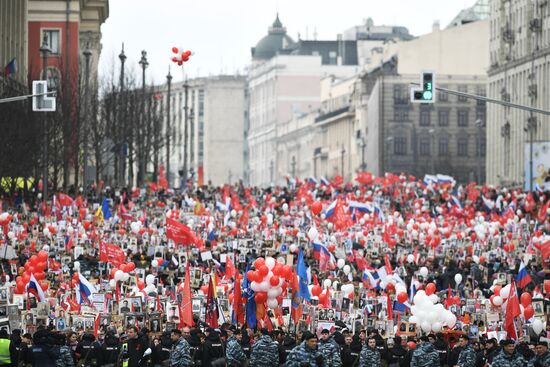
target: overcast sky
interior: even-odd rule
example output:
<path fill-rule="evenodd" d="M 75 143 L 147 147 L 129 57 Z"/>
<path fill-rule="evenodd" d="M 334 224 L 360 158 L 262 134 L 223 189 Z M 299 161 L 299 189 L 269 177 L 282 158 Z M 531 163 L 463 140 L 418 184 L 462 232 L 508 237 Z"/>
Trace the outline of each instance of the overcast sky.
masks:
<path fill-rule="evenodd" d="M 282 22 L 290 36 L 296 40 L 299 32 L 303 40 L 308 33 L 311 40 L 316 29 L 317 39 L 335 40 L 337 34 L 355 25 L 360 25 L 368 17 L 373 18 L 375 25 L 397 25 L 407 27 L 412 35 L 429 34 L 434 20 L 438 20 L 444 28 L 461 10 L 474 4 L 476 0 L 272 0 L 114 0 L 109 2 L 110 14 L 102 29 L 102 53 L 100 63 L 100 74 L 111 73 L 114 67 L 118 75 L 119 65 L 118 55 L 123 41 L 127 57 L 126 66 L 136 71 L 142 50 L 148 51 L 147 82 L 164 83 L 169 64 L 175 81 L 183 80 L 183 69 L 170 61 L 172 46 L 181 46 L 195 53 L 185 67 L 185 72 L 191 77 L 228 73 L 243 72 L 251 57 L 250 50 L 266 34 L 278 11 Z"/>

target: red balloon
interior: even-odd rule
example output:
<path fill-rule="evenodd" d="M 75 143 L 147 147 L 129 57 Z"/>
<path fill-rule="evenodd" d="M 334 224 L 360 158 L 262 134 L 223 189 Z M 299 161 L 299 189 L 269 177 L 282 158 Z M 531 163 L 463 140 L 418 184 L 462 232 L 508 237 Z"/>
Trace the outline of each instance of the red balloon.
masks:
<path fill-rule="evenodd" d="M 313 285 L 312 290 L 311 292 L 313 296 L 319 296 L 321 294 L 322 290 L 320 286 L 318 285 Z"/>
<path fill-rule="evenodd" d="M 41 287 L 43 291 L 46 291 L 48 289 L 49 285 L 50 284 L 46 281 L 42 280 L 39 282 Z"/>
<path fill-rule="evenodd" d="M 544 280 L 543 286 L 544 284 L 545 293 L 550 293 L 550 280 L 546 279 L 548 280 Z"/>
<path fill-rule="evenodd" d="M 262 304 L 266 302 L 267 300 L 267 293 L 265 292 L 257 292 L 255 295 L 255 300 L 257 304 Z"/>
<path fill-rule="evenodd" d="M 509 252 L 510 251 L 509 246 L 510 245 L 506 244 L 503 246 L 503 249 L 505 252 Z"/>
<path fill-rule="evenodd" d="M 269 269 L 266 265 L 262 265 L 258 270 L 259 274 L 263 277 L 264 277 L 269 273 Z"/>
<path fill-rule="evenodd" d="M 29 282 L 30 278 L 30 273 L 24 273 L 22 277 L 23 277 L 23 283 L 26 284 Z"/>
<path fill-rule="evenodd" d="M 30 274 L 34 274 L 36 272 L 36 268 L 34 266 L 30 266 L 29 268 L 29 272 Z"/>
<path fill-rule="evenodd" d="M 270 284 L 274 287 L 277 287 L 279 285 L 280 279 L 278 276 L 274 275 L 270 280 Z"/>
<path fill-rule="evenodd" d="M 43 250 L 38 253 L 38 257 L 40 260 L 45 261 L 48 259 L 48 253 L 45 251 Z"/>
<path fill-rule="evenodd" d="M 408 345 L 409 349 L 414 350 L 416 347 L 416 343 L 412 341 L 410 341 L 406 344 Z"/>
<path fill-rule="evenodd" d="M 521 294 L 520 299 L 521 304 L 526 308 L 531 304 L 532 298 L 531 294 L 527 292 L 525 292 Z"/>
<path fill-rule="evenodd" d="M 266 264 L 264 258 L 260 257 L 261 258 L 256 259 L 253 264 L 256 270 L 259 270 L 260 267 Z"/>
<path fill-rule="evenodd" d="M 534 315 L 534 310 L 532 306 L 530 305 L 526 307 L 525 306 L 524 312 L 524 316 L 525 320 L 527 320 L 531 319 Z"/>
<path fill-rule="evenodd" d="M 454 296 L 453 298 L 453 302 L 457 305 L 460 305 L 460 297 L 458 296 Z"/>
<path fill-rule="evenodd" d="M 401 292 L 397 295 L 397 299 L 399 303 L 403 303 L 407 301 L 408 297 L 406 292 Z"/>
<path fill-rule="evenodd" d="M 485 263 L 485 257 L 484 256 L 480 256 L 479 258 L 479 262 L 482 264 Z"/>
<path fill-rule="evenodd" d="M 252 282 L 252 281 L 256 281 L 256 272 L 252 270 L 249 270 L 246 275 L 247 275 L 247 279 Z"/>
<path fill-rule="evenodd" d="M 126 268 L 128 272 L 133 272 L 131 271 L 135 270 L 135 266 L 136 267 L 134 263 L 132 262 L 126 264 Z"/>
<path fill-rule="evenodd" d="M 315 215 L 319 215 L 317 214 L 321 213 L 322 209 L 323 206 L 321 202 L 317 201 L 311 205 L 311 212 Z"/>
<path fill-rule="evenodd" d="M 426 286 L 426 287 L 425 291 L 428 296 L 434 294 L 436 290 L 436 287 L 434 283 L 428 283 Z"/>
<path fill-rule="evenodd" d="M 183 61 L 179 61 L 176 63 L 180 66 L 183 65 Z"/>
<path fill-rule="evenodd" d="M 292 275 L 292 269 L 290 265 L 284 265 L 282 269 L 282 274 L 285 279 L 289 279 Z"/>
<path fill-rule="evenodd" d="M 497 306 L 494 304 L 494 299 L 497 295 L 494 294 L 490 296 L 490 301 L 493 306 Z"/>
<path fill-rule="evenodd" d="M 38 260 L 39 260 L 37 255 L 32 255 L 30 259 L 29 260 L 29 261 L 33 267 L 36 263 L 37 265 Z"/>
<path fill-rule="evenodd" d="M 137 286 L 140 291 L 145 288 L 145 282 L 141 280 L 138 280 L 137 282 Z"/>
<path fill-rule="evenodd" d="M 120 270 L 117 268 L 112 268 L 110 272 L 110 278 L 114 278 L 114 276 L 117 270 Z"/>
<path fill-rule="evenodd" d="M 45 272 L 41 271 L 42 272 L 38 272 L 34 274 L 34 275 L 37 280 L 42 280 L 46 278 L 46 276 Z"/>
<path fill-rule="evenodd" d="M 500 294 L 501 288 L 503 288 L 499 285 L 497 285 L 493 288 L 493 292 L 495 296 L 499 296 Z"/>
<path fill-rule="evenodd" d="M 182 59 L 185 63 L 186 62 L 189 60 L 189 56 L 183 56 Z"/>
<path fill-rule="evenodd" d="M 126 265 L 127 264 L 121 264 L 119 267 L 120 270 L 124 272 L 127 272 Z"/>
<path fill-rule="evenodd" d="M 35 266 L 38 271 L 44 271 L 46 269 L 47 263 L 45 262 L 40 262 Z"/>
<path fill-rule="evenodd" d="M 178 53 L 179 51 L 177 47 L 172 47 L 172 52 L 174 53 Z"/>
<path fill-rule="evenodd" d="M 192 55 L 191 54 L 191 52 L 192 51 L 188 50 L 184 52 L 183 55 L 188 56 Z"/>
<path fill-rule="evenodd" d="M 328 295 L 326 293 L 322 293 L 318 296 L 319 298 L 319 303 L 321 304 L 325 304 L 328 300 Z"/>
<path fill-rule="evenodd" d="M 395 292 L 395 287 L 393 283 L 388 283 L 386 286 L 386 290 L 388 293 L 392 293 Z"/>

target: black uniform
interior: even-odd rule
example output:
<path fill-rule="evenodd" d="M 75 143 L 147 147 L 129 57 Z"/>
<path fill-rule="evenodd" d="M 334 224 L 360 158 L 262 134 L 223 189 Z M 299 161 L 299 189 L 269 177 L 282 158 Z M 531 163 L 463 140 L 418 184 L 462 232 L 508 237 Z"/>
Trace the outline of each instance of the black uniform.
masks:
<path fill-rule="evenodd" d="M 120 342 L 118 338 L 112 333 L 108 333 L 105 337 L 104 341 L 100 347 L 98 353 L 98 357 L 97 362 L 100 367 L 113 367 L 116 365 L 120 351 Z"/>
<path fill-rule="evenodd" d="M 170 333 L 166 332 L 161 336 L 159 344 L 152 349 L 152 357 L 153 365 L 160 365 L 168 367 L 169 366 L 170 354 L 172 345 L 172 341 L 170 337 Z"/>
<path fill-rule="evenodd" d="M 206 339 L 204 345 L 202 363 L 203 367 L 211 367 L 211 362 L 219 358 L 225 358 L 225 353 L 224 348 L 219 336 L 216 332 L 211 332 Z"/>
<path fill-rule="evenodd" d="M 344 345 L 342 349 L 341 356 L 342 363 L 343 367 L 347 367 L 358 366 L 359 362 L 359 358 L 361 350 L 360 344 L 353 344 L 349 345 Z"/>
<path fill-rule="evenodd" d="M 286 363 L 286 360 L 292 349 L 296 346 L 296 342 L 293 338 L 289 336 L 285 336 L 284 340 L 283 341 L 279 346 L 279 363 L 282 364 Z"/>

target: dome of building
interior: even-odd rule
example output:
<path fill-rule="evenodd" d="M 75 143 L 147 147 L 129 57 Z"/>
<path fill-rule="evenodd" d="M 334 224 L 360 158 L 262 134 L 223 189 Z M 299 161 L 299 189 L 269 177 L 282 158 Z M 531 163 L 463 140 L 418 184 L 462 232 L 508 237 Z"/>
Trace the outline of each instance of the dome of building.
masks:
<path fill-rule="evenodd" d="M 292 48 L 295 43 L 293 39 L 286 34 L 286 28 L 282 24 L 277 14 L 276 18 L 272 25 L 268 30 L 268 35 L 262 38 L 252 50 L 252 58 L 255 60 L 266 60 L 270 59 L 274 56 L 281 50 Z"/>

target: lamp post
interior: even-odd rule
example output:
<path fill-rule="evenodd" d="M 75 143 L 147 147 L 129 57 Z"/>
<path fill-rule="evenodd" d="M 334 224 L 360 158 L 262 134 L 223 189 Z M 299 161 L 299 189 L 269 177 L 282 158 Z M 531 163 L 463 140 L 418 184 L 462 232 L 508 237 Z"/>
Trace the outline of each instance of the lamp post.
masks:
<path fill-rule="evenodd" d="M 172 77 L 170 73 L 170 68 L 166 77 L 167 81 L 167 104 L 166 102 L 167 110 L 167 116 L 166 133 L 165 138 L 166 136 L 166 176 L 170 187 L 170 147 L 171 125 L 171 85 Z"/>
<path fill-rule="evenodd" d="M 84 131 L 83 144 L 83 176 L 84 194 L 87 198 L 87 181 L 89 173 L 88 162 L 88 135 L 89 121 L 88 114 L 90 93 L 89 88 L 89 68 L 90 58 L 92 54 L 89 48 L 89 42 L 83 52 L 83 56 L 85 57 L 85 85 L 84 89 L 86 94 L 84 100 L 84 117 L 83 121 L 84 125 L 83 133 Z M 97 161 L 96 164 L 97 167 Z"/>
<path fill-rule="evenodd" d="M 43 185 L 43 198 L 44 202 L 47 202 L 48 192 L 48 184 L 47 180 L 48 176 L 48 139 L 47 120 L 45 115 L 43 119 L 44 120 L 43 127 L 44 127 L 43 154 L 43 175 L 42 179 Z M 48 38 L 46 33 L 44 33 L 43 41 L 41 46 L 39 50 L 42 56 L 42 62 L 43 66 L 42 77 L 43 80 L 47 81 L 47 77 L 48 55 L 51 51 L 48 46 Z"/>
<path fill-rule="evenodd" d="M 342 144 L 341 155 L 341 177 L 344 178 L 344 159 L 346 151 L 343 145 Z"/>
<path fill-rule="evenodd" d="M 270 184 L 273 183 L 274 167 L 274 161 L 272 160 L 271 159 L 269 167 L 270 171 Z"/>
<path fill-rule="evenodd" d="M 143 124 L 146 117 L 145 79 L 145 71 L 149 64 L 147 58 L 147 53 L 144 49 L 141 53 L 141 58 L 139 62 L 142 68 L 142 108 L 143 108 L 141 120 Z M 140 151 L 138 154 L 139 159 L 138 160 L 139 169 L 138 172 L 138 187 L 143 183 L 146 166 L 144 152 Z M 143 149 L 144 142 L 137 141 L 143 145 L 137 148 Z M 145 140 L 146 138 L 145 136 L 141 136 L 141 139 Z M 137 135 L 139 136 L 143 134 L 143 132 Z"/>
<path fill-rule="evenodd" d="M 292 178 L 295 178 L 296 176 L 296 160 L 295 156 L 292 156 L 291 163 L 291 168 Z"/>
<path fill-rule="evenodd" d="M 484 156 L 482 150 L 481 151 L 482 134 L 483 122 L 481 119 L 477 119 L 475 123 L 478 129 L 477 130 L 477 149 L 479 153 L 479 155 L 477 163 L 477 180 L 479 185 L 481 185 L 482 181 L 482 160 Z"/>
<path fill-rule="evenodd" d="M 430 128 L 429 133 L 431 137 L 431 161 L 431 173 L 434 174 L 435 174 L 435 129 L 431 129 Z"/>
<path fill-rule="evenodd" d="M 361 136 L 359 139 L 359 146 L 361 150 L 361 161 L 360 170 L 364 172 L 366 170 L 365 159 L 365 150 L 366 144 L 364 136 Z"/>
<path fill-rule="evenodd" d="M 124 68 L 125 62 L 127 58 L 124 52 L 124 44 L 122 44 L 122 49 L 119 58 L 121 63 L 120 78 L 120 98 L 119 125 L 120 133 L 119 138 L 120 140 L 117 154 L 120 155 L 119 168 L 119 183 L 120 187 L 124 187 L 126 185 L 125 174 L 125 166 L 126 162 L 125 155 L 125 132 L 126 132 L 124 119 L 123 114 L 124 102 Z"/>

